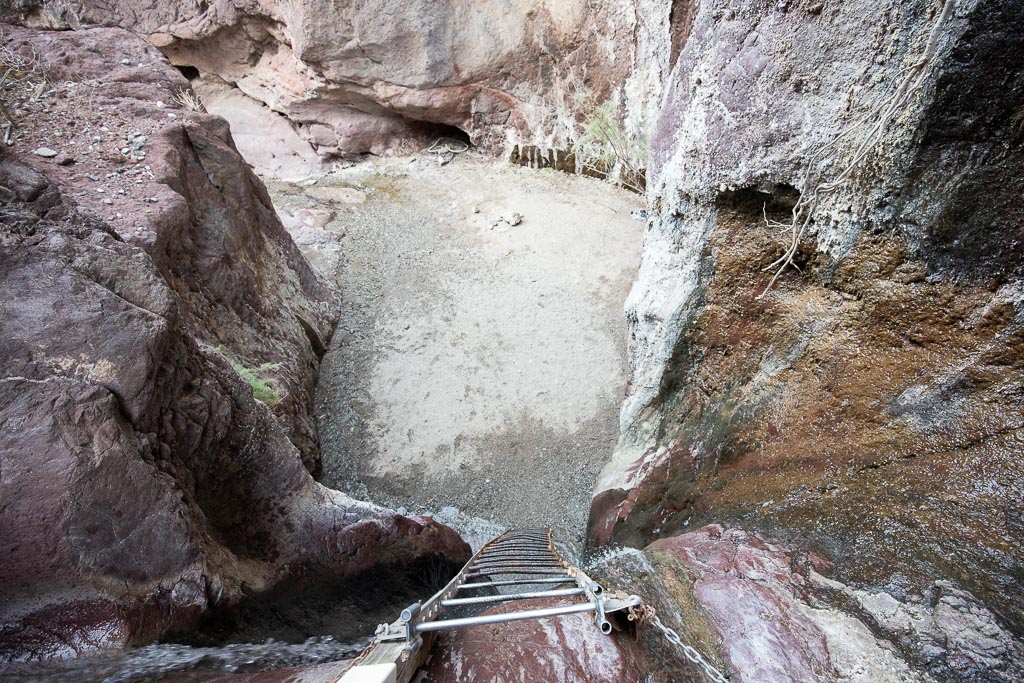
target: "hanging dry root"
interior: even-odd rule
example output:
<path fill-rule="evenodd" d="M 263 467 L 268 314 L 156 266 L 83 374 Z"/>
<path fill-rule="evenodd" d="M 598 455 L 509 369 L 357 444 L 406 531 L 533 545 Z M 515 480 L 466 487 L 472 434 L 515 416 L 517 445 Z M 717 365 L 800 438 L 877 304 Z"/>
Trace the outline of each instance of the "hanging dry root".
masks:
<path fill-rule="evenodd" d="M 3 93 L 25 82 L 39 78 L 43 80 L 41 87 L 45 84 L 45 76 L 39 56 L 35 51 L 30 55 L 26 56 L 10 48 L 6 43 L 6 38 L 2 30 L 0 30 L 0 113 L 9 123 L 8 135 L 11 128 L 17 128 L 17 123 L 15 119 L 5 106 L 3 100 Z"/>
<path fill-rule="evenodd" d="M 934 56 L 940 31 L 951 13 L 956 0 L 945 0 L 935 21 L 925 48 L 917 62 L 902 71 L 895 90 L 843 130 L 828 143 L 819 148 L 808 160 L 801 178 L 802 193 L 792 212 L 792 219 L 788 224 L 769 220 L 765 214 L 766 225 L 771 229 L 784 228 L 790 231 L 789 244 L 783 255 L 766 267 L 763 271 L 775 271 L 770 281 L 758 298 L 764 297 L 789 266 L 796 267 L 793 260 L 800 241 L 810 225 L 823 197 L 845 185 L 857 168 L 880 143 L 888 126 L 922 88 L 927 75 L 926 67 L 930 64 Z M 823 170 L 836 160 L 830 155 L 841 141 L 858 133 L 863 136 L 851 159 L 832 180 L 823 180 Z"/>

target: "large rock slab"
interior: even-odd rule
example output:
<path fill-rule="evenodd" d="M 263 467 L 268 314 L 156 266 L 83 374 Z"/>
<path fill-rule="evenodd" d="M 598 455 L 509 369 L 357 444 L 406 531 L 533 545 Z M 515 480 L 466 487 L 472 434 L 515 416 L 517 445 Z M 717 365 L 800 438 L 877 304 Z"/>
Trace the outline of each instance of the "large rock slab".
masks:
<path fill-rule="evenodd" d="M 122 71 L 121 53 L 142 43 L 123 31 L 110 29 L 55 35 L 9 28 L 12 46 L 34 46 L 49 57 L 55 77 L 67 63 L 106 94 L 98 103 L 134 116 L 133 124 L 154 129 L 139 193 L 109 204 L 89 198 L 90 175 L 34 156 L 28 166 L 3 149 L 0 159 L 0 365 L 0 542 L 5 556 L 0 571 L 0 658 L 26 659 L 70 656 L 93 649 L 137 643 L 191 628 L 238 605 L 244 597 L 341 585 L 373 571 L 380 586 L 405 565 L 434 561 L 443 566 L 465 562 L 470 550 L 454 532 L 427 519 L 404 517 L 322 487 L 309 474 L 319 461 L 310 407 L 319 355 L 315 340 L 328 338 L 333 324 L 333 293 L 304 260 L 276 218 L 265 190 L 237 154 L 223 119 L 181 111 L 175 120 L 156 104 L 184 80 L 158 56 L 134 77 Z M 251 367 L 276 360 L 285 369 L 281 381 L 293 400 L 272 406 L 257 400 L 228 357 Z M 47 105 L 56 126 L 60 106 Z"/>
<path fill-rule="evenodd" d="M 823 576 L 833 568 L 817 555 L 776 544 L 741 529 L 714 525 L 658 540 L 643 550 L 620 554 L 595 570 L 608 577 L 609 583 L 641 594 L 666 626 L 673 629 L 708 662 L 735 681 L 867 681 L 901 683 L 932 680 L 1011 681 L 1021 677 L 1022 644 L 974 597 L 941 580 L 933 584 L 926 599 L 849 586 Z M 703 681 L 703 674 L 652 624 L 639 628 L 637 646 L 629 657 L 658 681 Z"/>
<path fill-rule="evenodd" d="M 620 641 L 625 635 L 608 636 L 601 633 L 591 614 L 576 614 L 562 617 L 504 623 L 442 633 L 435 644 L 433 656 L 419 679 L 422 683 L 458 683 L 464 681 L 490 681 L 496 683 L 535 681 L 549 681 L 553 683 L 570 683 L 576 681 L 612 681 L 631 683 L 644 680 L 642 671 L 632 668 Z M 529 600 L 506 604 L 486 610 L 483 614 L 498 614 L 550 606 L 546 601 Z"/>

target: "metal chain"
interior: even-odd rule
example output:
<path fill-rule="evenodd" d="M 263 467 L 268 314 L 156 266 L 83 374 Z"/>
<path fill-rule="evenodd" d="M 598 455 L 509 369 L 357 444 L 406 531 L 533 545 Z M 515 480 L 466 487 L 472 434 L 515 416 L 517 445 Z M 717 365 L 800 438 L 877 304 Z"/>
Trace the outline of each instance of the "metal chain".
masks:
<path fill-rule="evenodd" d="M 661 631 L 667 640 L 682 650 L 687 659 L 700 667 L 709 680 L 715 683 L 729 683 L 728 679 L 716 668 L 703 657 L 696 649 L 685 643 L 675 631 L 663 624 L 652 608 L 648 608 L 650 612 L 639 618 L 639 623 L 651 623 Z"/>

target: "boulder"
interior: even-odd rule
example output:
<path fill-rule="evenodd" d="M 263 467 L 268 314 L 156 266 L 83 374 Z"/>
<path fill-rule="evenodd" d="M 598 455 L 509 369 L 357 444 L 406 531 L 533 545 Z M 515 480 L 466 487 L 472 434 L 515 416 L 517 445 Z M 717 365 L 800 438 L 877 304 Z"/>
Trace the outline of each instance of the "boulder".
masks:
<path fill-rule="evenodd" d="M 661 539 L 641 551 L 620 553 L 594 570 L 612 584 L 642 595 L 664 625 L 672 629 L 707 662 L 734 681 L 868 681 L 900 683 L 931 680 L 1012 681 L 1024 674 L 1020 664 L 1024 646 L 973 596 L 942 582 L 933 583 L 924 599 L 874 588 L 856 588 L 825 577 L 833 568 L 818 555 L 771 542 L 742 529 L 710 526 Z M 656 681 L 702 681 L 703 673 L 650 622 L 639 629 L 635 647 L 629 647 L 629 657 Z"/>

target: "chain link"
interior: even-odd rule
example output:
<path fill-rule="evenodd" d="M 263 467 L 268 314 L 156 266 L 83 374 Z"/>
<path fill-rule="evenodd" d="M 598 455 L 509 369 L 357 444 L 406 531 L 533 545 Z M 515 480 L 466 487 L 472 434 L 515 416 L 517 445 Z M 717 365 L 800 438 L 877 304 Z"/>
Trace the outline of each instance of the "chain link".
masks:
<path fill-rule="evenodd" d="M 729 683 L 728 679 L 716 668 L 711 664 L 694 648 L 684 642 L 674 630 L 664 625 L 656 614 L 651 609 L 651 614 L 643 621 L 648 621 L 661 630 L 667 640 L 682 650 L 687 659 L 700 667 L 709 680 L 715 683 Z"/>

